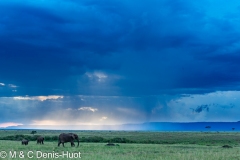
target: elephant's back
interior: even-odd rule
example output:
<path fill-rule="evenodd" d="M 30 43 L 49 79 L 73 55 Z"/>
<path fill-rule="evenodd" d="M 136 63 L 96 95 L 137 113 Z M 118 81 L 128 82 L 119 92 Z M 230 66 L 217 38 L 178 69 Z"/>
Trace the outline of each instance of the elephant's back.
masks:
<path fill-rule="evenodd" d="M 59 141 L 64 142 L 70 142 L 71 140 L 70 135 L 66 133 L 61 133 L 59 136 Z"/>

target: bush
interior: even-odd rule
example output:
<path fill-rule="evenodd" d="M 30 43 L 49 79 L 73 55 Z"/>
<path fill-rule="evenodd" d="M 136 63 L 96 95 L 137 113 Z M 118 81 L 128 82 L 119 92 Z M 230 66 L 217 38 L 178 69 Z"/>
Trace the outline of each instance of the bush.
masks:
<path fill-rule="evenodd" d="M 52 141 L 58 141 L 58 136 L 52 136 Z"/>
<path fill-rule="evenodd" d="M 109 140 L 109 141 L 113 143 L 132 143 L 134 142 L 125 138 L 119 138 L 117 137 Z"/>
<path fill-rule="evenodd" d="M 89 137 L 87 141 L 90 142 L 104 142 L 104 138 L 97 136 L 93 136 L 95 137 Z"/>
<path fill-rule="evenodd" d="M 37 135 L 33 136 L 25 135 L 14 135 L 10 136 L 2 137 L 1 140 L 10 140 L 19 141 L 23 139 L 26 139 L 30 141 L 35 141 L 37 139 Z"/>
<path fill-rule="evenodd" d="M 92 137 L 84 137 L 80 138 L 80 142 L 87 142 L 104 143 L 108 142 L 115 143 L 136 143 L 136 141 L 128 140 L 130 139 L 116 137 L 111 139 L 106 139 L 102 137 L 98 136 L 94 136 Z M 22 139 L 26 139 L 30 141 L 36 141 L 39 135 L 10 135 L 12 136 L 0 137 L 0 140 L 8 140 L 21 141 Z M 44 139 L 46 141 L 58 141 L 58 136 L 45 136 Z M 144 141 L 144 143 L 153 143 L 155 142 L 151 141 L 147 140 L 149 141 Z"/>

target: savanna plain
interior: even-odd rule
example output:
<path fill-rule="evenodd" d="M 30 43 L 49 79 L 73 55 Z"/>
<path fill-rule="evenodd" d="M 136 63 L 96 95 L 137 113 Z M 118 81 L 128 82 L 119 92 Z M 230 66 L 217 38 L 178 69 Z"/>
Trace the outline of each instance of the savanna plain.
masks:
<path fill-rule="evenodd" d="M 75 159 L 95 160 L 173 160 L 240 160 L 240 132 L 233 131 L 231 132 L 217 132 L 213 131 L 197 132 L 162 132 L 140 131 L 71 131 L 49 130 L 36 130 L 36 134 L 30 130 L 0 130 L 0 159 L 29 159 L 33 160 L 40 159 L 56 159 L 60 160 Z M 62 146 L 58 147 L 58 135 L 61 133 L 67 133 L 70 132 L 76 133 L 80 139 L 80 144 L 78 148 L 76 142 L 73 148 L 70 143 L 65 143 L 65 147 Z M 44 136 L 45 140 L 43 145 L 37 144 L 36 139 L 39 135 Z M 21 139 L 28 139 L 30 140 L 28 145 L 21 145 Z"/>

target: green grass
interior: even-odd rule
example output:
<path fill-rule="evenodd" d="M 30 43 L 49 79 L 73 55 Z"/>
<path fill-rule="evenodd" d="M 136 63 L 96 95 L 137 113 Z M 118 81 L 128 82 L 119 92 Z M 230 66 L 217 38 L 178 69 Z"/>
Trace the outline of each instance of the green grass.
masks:
<path fill-rule="evenodd" d="M 214 132 L 155 132 L 133 131 L 67 131 L 45 130 L 38 130 L 36 135 L 40 135 L 45 136 L 45 140 L 52 141 L 53 137 L 56 141 L 59 134 L 65 132 L 73 132 L 78 134 L 80 141 L 85 142 L 98 142 L 94 140 L 99 140 L 99 142 L 109 142 L 109 141 L 118 142 L 117 139 L 126 139 L 127 144 L 128 143 L 161 144 L 188 144 L 211 145 L 220 145 L 229 144 L 234 145 L 240 143 L 240 132 L 218 132 L 220 133 Z M 9 137 L 5 139 L 7 136 L 13 136 L 22 135 L 32 137 L 31 130 L 0 130 L 0 140 L 18 140 L 22 138 L 13 138 Z"/>
<path fill-rule="evenodd" d="M 81 152 L 81 159 L 92 160 L 145 160 L 179 160 L 235 160 L 240 159 L 240 133 L 236 132 L 219 132 L 221 133 L 213 132 L 152 132 L 130 131 L 71 131 L 78 134 L 80 138 L 86 137 L 84 138 L 98 136 L 108 140 L 118 137 L 119 138 L 125 138 L 130 140 L 135 143 L 114 143 L 120 146 L 105 146 L 107 143 L 91 143 L 81 142 L 79 147 L 70 147 L 70 143 L 66 143 L 64 148 L 63 146 L 57 147 L 58 141 L 45 141 L 43 145 L 36 144 L 36 141 L 30 141 L 28 146 L 21 145 L 21 141 L 0 140 L 0 149 L 5 151 L 9 154 L 10 151 L 16 151 L 16 153 L 23 151 L 25 158 L 23 159 L 27 159 L 27 152 L 33 151 L 31 160 L 37 159 L 36 155 L 37 151 L 41 151 L 41 153 L 57 153 L 61 154 L 66 152 L 73 153 Z M 24 135 L 33 136 L 30 130 L 0 130 L 0 138 L 17 135 Z M 51 131 L 37 130 L 37 135 L 50 136 L 57 136 L 61 133 L 70 131 Z M 222 145 L 229 145 L 233 148 L 223 148 Z M 48 159 L 67 159 L 66 156 L 64 158 L 46 158 Z M 13 159 L 8 157 L 4 159 Z M 39 158 L 42 159 L 47 159 L 45 158 Z M 17 159 L 21 158 L 14 158 Z"/>
<path fill-rule="evenodd" d="M 21 145 L 19 141 L 0 141 L 0 148 L 8 153 L 11 151 L 16 151 L 16 153 L 24 152 L 24 159 L 29 159 L 31 158 L 27 158 L 27 154 L 30 150 L 34 153 L 29 155 L 34 157 L 31 159 L 33 160 L 37 159 L 36 152 L 41 150 L 41 153 L 57 153 L 62 154 L 62 152 L 76 153 L 81 152 L 81 159 L 90 160 L 149 160 L 162 160 L 206 160 L 204 159 L 213 160 L 223 160 L 240 159 L 240 147 L 235 147 L 227 149 L 220 146 L 207 146 L 191 144 L 172 144 L 174 145 L 166 144 L 119 144 L 119 146 L 105 146 L 105 143 L 83 143 L 78 147 L 70 147 L 69 143 L 64 147 L 57 147 L 57 142 L 47 142 L 43 145 L 38 145 L 34 142 L 30 142 L 29 145 L 25 146 Z M 56 158 L 58 159 L 69 159 L 65 156 L 64 158 Z M 8 157 L 4 159 L 14 159 Z M 46 158 L 49 159 L 55 159 L 53 158 Z M 20 159 L 19 157 L 15 159 Z"/>

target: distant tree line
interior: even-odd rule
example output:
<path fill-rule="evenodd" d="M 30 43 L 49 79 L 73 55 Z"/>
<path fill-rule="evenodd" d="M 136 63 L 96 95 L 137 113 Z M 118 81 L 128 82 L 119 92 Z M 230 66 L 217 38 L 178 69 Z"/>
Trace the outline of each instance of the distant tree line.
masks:
<path fill-rule="evenodd" d="M 84 137 L 80 138 L 80 142 L 100 142 L 107 143 L 105 142 L 120 143 L 137 143 L 134 141 L 132 141 L 125 138 L 119 138 L 115 137 L 117 138 L 107 139 L 102 137 L 96 136 L 92 136 L 94 137 Z M 38 136 L 40 135 L 32 135 L 34 136 L 26 135 L 10 135 L 12 136 L 0 137 L 0 140 L 6 140 L 21 141 L 23 139 L 27 139 L 31 141 L 36 141 Z M 44 136 L 44 140 L 47 141 L 58 141 L 58 136 Z"/>

